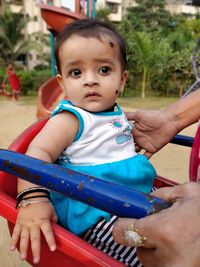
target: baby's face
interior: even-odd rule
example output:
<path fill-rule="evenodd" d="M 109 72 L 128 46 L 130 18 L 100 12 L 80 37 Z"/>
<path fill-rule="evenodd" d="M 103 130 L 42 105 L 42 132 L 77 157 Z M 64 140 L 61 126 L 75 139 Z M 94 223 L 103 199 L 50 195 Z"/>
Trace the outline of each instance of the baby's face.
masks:
<path fill-rule="evenodd" d="M 119 53 L 119 48 L 116 42 L 114 42 L 109 37 L 105 37 L 100 40 L 96 38 L 89 38 L 81 37 L 77 35 L 74 35 L 64 42 L 60 48 L 59 52 L 59 56 L 61 68 L 61 75 L 58 75 L 58 80 L 68 99 L 70 101 L 76 106 L 92 112 L 97 112 L 105 110 L 113 106 L 120 92 L 123 88 L 126 80 L 127 73 L 122 70 Z"/>

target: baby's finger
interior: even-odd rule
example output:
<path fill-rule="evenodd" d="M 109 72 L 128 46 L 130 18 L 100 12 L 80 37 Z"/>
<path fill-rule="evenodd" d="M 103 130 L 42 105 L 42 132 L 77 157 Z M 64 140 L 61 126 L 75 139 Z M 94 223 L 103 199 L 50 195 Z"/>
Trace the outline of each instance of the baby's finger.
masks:
<path fill-rule="evenodd" d="M 16 223 L 13 231 L 10 244 L 10 248 L 12 251 L 16 249 L 17 243 L 19 239 L 21 231 L 21 225 L 18 223 Z"/>
<path fill-rule="evenodd" d="M 50 221 L 43 223 L 41 227 L 43 233 L 45 238 L 50 250 L 53 251 L 57 250 L 56 249 L 56 244 L 52 228 Z"/>
<path fill-rule="evenodd" d="M 146 151 L 144 152 L 144 156 L 148 157 L 146 158 L 151 158 L 152 155 L 154 155 L 150 152 Z"/>
<path fill-rule="evenodd" d="M 27 256 L 27 252 L 29 240 L 29 229 L 27 227 L 23 227 L 21 231 L 20 247 L 20 256 L 22 260 L 25 260 Z"/>
<path fill-rule="evenodd" d="M 41 246 L 40 239 L 41 237 L 40 228 L 36 226 L 32 227 L 31 230 L 30 236 L 31 242 L 31 246 L 33 258 L 34 265 L 35 264 L 39 263 L 40 259 Z"/>

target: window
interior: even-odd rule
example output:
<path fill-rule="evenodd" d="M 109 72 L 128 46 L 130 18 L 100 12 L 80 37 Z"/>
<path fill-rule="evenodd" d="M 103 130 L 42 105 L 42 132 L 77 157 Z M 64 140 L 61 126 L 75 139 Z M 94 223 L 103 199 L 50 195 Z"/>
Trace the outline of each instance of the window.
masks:
<path fill-rule="evenodd" d="M 200 0 L 193 0 L 192 3 L 192 5 L 196 6 L 200 6 Z"/>
<path fill-rule="evenodd" d="M 187 5 L 200 6 L 200 0 L 183 0 L 183 4 Z"/>
<path fill-rule="evenodd" d="M 183 4 L 187 5 L 191 5 L 192 4 L 192 0 L 183 0 Z"/>
<path fill-rule="evenodd" d="M 19 5 L 23 5 L 23 0 L 12 0 L 11 2 L 14 4 Z"/>

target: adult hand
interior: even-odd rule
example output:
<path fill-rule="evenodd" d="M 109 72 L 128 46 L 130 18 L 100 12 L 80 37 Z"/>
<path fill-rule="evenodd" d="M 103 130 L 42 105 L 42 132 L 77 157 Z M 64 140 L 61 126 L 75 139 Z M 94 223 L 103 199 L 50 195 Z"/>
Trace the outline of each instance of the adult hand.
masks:
<path fill-rule="evenodd" d="M 200 252 L 199 254 L 200 246 L 200 185 L 191 182 L 186 184 L 173 187 L 160 189 L 152 194 L 171 202 L 174 203 L 170 208 L 163 210 L 156 214 L 154 214 L 138 220 L 132 219 L 122 219 L 115 223 L 113 231 L 113 236 L 116 242 L 124 245 L 128 245 L 124 237 L 124 231 L 132 225 L 136 229 L 141 236 L 144 236 L 148 239 L 144 242 L 144 246 L 137 249 L 138 256 L 142 264 L 146 267 L 200 267 Z"/>
<path fill-rule="evenodd" d="M 30 240 L 31 244 L 31 248 L 33 257 L 33 263 L 36 264 L 40 261 L 40 255 L 41 249 L 40 245 L 41 233 L 42 232 L 45 238 L 50 250 L 53 251 L 56 249 L 56 245 L 51 225 L 51 221 L 57 222 L 57 216 L 51 203 L 46 202 L 34 203 L 27 207 L 20 207 L 17 219 L 13 232 L 11 240 L 11 244 L 10 246 L 12 251 L 16 249 L 18 241 L 20 241 L 19 246 L 21 260 L 25 260 L 27 256 L 28 245 Z M 33 216 L 34 213 L 34 218 Z"/>
<path fill-rule="evenodd" d="M 145 150 L 144 155 L 149 158 L 155 153 L 159 150 L 171 140 L 179 131 L 178 126 L 174 120 L 173 115 L 163 110 L 159 111 L 160 110 L 139 110 L 135 112 L 128 112 L 126 113 L 128 120 L 133 120 L 134 122 L 133 135 L 136 145 L 140 147 Z"/>

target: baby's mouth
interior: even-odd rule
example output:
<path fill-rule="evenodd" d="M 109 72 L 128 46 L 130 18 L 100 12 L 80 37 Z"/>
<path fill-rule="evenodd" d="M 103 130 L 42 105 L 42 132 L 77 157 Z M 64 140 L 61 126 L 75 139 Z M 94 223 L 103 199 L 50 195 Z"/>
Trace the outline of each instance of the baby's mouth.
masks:
<path fill-rule="evenodd" d="M 85 97 L 88 98 L 97 98 L 101 96 L 101 95 L 95 92 L 89 92 L 91 93 L 87 93 Z"/>

